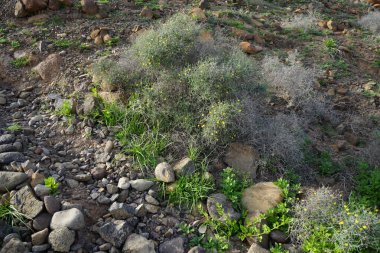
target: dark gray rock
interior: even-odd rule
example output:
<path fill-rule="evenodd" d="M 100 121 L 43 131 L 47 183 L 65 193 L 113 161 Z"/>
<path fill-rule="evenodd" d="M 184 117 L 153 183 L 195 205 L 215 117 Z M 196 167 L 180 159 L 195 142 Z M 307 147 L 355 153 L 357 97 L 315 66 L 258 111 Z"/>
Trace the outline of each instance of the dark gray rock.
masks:
<path fill-rule="evenodd" d="M 159 252 L 162 253 L 184 253 L 184 245 L 183 247 L 184 241 L 182 237 L 178 237 L 173 239 L 162 243 L 159 247 Z"/>
<path fill-rule="evenodd" d="M 26 160 L 24 155 L 22 153 L 16 152 L 7 152 L 3 153 L 0 153 L 0 164 L 8 164 L 12 162 L 24 162 Z"/>
<path fill-rule="evenodd" d="M 133 217 L 136 213 L 135 207 L 132 206 L 125 203 L 121 203 L 115 202 L 110 206 L 109 211 L 114 218 L 116 219 L 120 219 L 120 220 L 128 218 Z"/>
<path fill-rule="evenodd" d="M 27 174 L 18 172 L 14 172 L 0 171 L 0 193 L 4 193 L 10 191 L 12 191 L 18 185 L 26 181 L 28 178 Z"/>
<path fill-rule="evenodd" d="M 52 216 L 49 214 L 45 212 L 43 212 L 35 218 L 34 218 L 32 223 L 33 227 L 36 231 L 40 231 L 44 229 L 49 227 L 50 225 L 51 220 Z"/>
<path fill-rule="evenodd" d="M 34 196 L 33 191 L 30 187 L 31 186 L 26 185 L 14 194 L 11 199 L 11 203 L 16 209 L 30 218 L 35 218 L 38 214 L 42 212 L 44 206 L 42 201 L 39 200 Z"/>
<path fill-rule="evenodd" d="M 129 235 L 133 232 L 134 228 L 134 226 L 128 222 L 123 220 L 116 220 L 107 223 L 100 227 L 98 231 L 102 239 L 110 243 L 116 247 L 121 247 Z"/>
<path fill-rule="evenodd" d="M 1 250 L 0 253 L 28 253 L 28 249 L 26 248 L 24 243 L 19 240 L 21 239 L 16 238 L 12 238 L 6 243 L 5 244 Z"/>
<path fill-rule="evenodd" d="M 193 161 L 189 158 L 187 156 L 176 163 L 173 168 L 175 173 L 177 176 L 181 176 L 190 175 L 194 173 L 196 169 L 195 170 L 195 165 Z"/>
<path fill-rule="evenodd" d="M 60 211 L 61 207 L 61 204 L 59 200 L 52 196 L 45 196 L 44 198 L 44 202 L 46 210 L 52 215 L 57 212 Z"/>
<path fill-rule="evenodd" d="M 222 221 L 226 221 L 227 219 L 231 219 L 236 220 L 240 218 L 240 214 L 233 209 L 232 204 L 227 198 L 224 194 L 217 193 L 209 196 L 207 200 L 207 208 L 209 215 L 210 213 L 211 218 Z"/>
<path fill-rule="evenodd" d="M 3 134 L 5 135 L 1 135 L 0 138 L 0 145 L 5 144 L 13 143 L 15 140 L 15 136 L 12 134 Z"/>
<path fill-rule="evenodd" d="M 3 144 L 1 145 L 0 146 L 0 153 L 9 152 L 17 151 L 16 147 L 11 144 Z"/>

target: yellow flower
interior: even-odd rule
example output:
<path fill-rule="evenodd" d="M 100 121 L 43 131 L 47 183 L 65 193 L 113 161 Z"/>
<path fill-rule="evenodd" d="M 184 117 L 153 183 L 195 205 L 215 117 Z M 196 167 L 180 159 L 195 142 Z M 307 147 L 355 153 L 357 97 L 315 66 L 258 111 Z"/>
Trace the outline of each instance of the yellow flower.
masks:
<path fill-rule="evenodd" d="M 364 224 L 363 229 L 367 229 L 367 226 L 365 225 Z"/>
<path fill-rule="evenodd" d="M 378 212 L 380 210 L 376 209 L 375 208 L 374 212 Z"/>
<path fill-rule="evenodd" d="M 362 231 L 364 229 L 360 228 L 359 227 L 359 231 Z"/>
<path fill-rule="evenodd" d="M 347 243 L 345 243 L 346 248 L 349 244 Z"/>
<path fill-rule="evenodd" d="M 355 220 L 356 225 L 358 223 L 360 222 L 357 220 Z"/>
<path fill-rule="evenodd" d="M 344 221 L 340 221 L 339 224 L 342 225 L 344 224 Z"/>

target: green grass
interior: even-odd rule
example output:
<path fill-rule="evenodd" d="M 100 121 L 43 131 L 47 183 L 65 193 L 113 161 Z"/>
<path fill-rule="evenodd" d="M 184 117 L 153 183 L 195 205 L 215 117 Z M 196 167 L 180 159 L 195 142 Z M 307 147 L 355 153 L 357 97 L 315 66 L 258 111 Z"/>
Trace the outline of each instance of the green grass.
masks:
<path fill-rule="evenodd" d="M 64 100 L 62 104 L 55 112 L 56 115 L 64 117 L 71 118 L 73 116 L 72 113 L 72 106 L 69 100 Z"/>
<path fill-rule="evenodd" d="M 354 178 L 355 185 L 354 192 L 358 197 L 358 201 L 364 204 L 369 207 L 380 207 L 380 168 L 376 167 L 371 167 L 366 163 L 362 161 L 358 163 L 357 170 L 357 174 Z"/>
<path fill-rule="evenodd" d="M 9 195 L 7 193 L 6 195 L 0 196 L 0 220 L 3 220 L 8 224 L 12 226 L 16 226 L 22 224 L 26 226 L 27 226 L 26 221 L 28 218 L 26 215 L 20 212 L 11 204 L 10 199 L 11 199 Z"/>
<path fill-rule="evenodd" d="M 4 45 L 8 43 L 9 41 L 5 38 L 0 38 L 0 45 Z"/>
<path fill-rule="evenodd" d="M 16 67 L 17 68 L 21 68 L 27 66 L 30 62 L 30 57 L 28 56 L 23 56 L 25 57 L 21 57 L 17 59 L 15 59 L 10 62 L 12 66 Z"/>
<path fill-rule="evenodd" d="M 68 39 L 63 39 L 64 38 L 60 39 L 56 39 L 52 41 L 53 45 L 55 46 L 63 49 L 68 48 L 76 44 L 76 42 L 72 40 Z"/>
<path fill-rule="evenodd" d="M 207 198 L 210 192 L 214 190 L 215 186 L 213 180 L 204 176 L 202 173 L 198 172 L 191 175 L 185 176 L 178 178 L 172 191 L 169 191 L 167 185 L 164 185 L 164 196 L 167 196 L 170 203 L 171 203 L 182 208 L 187 208 L 192 209 L 196 207 L 199 203 Z"/>
<path fill-rule="evenodd" d="M 22 129 L 21 125 L 17 123 L 14 123 L 12 124 L 5 129 L 8 131 L 13 132 L 17 132 L 22 130 Z"/>

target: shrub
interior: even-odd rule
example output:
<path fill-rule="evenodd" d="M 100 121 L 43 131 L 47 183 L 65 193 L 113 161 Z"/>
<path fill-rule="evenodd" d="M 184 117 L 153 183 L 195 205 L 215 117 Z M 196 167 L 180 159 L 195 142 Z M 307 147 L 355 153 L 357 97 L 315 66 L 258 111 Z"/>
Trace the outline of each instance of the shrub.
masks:
<path fill-rule="evenodd" d="M 378 215 L 353 202 L 345 204 L 337 194 L 328 188 L 323 187 L 314 191 L 310 191 L 305 198 L 297 203 L 294 207 L 294 217 L 291 223 L 290 230 L 290 234 L 294 242 L 298 242 L 302 247 L 305 252 L 361 252 L 366 249 L 371 249 L 378 250 L 380 246 L 379 240 L 375 239 L 380 237 L 380 219 Z"/>
<path fill-rule="evenodd" d="M 223 194 L 227 196 L 228 198 L 232 203 L 234 208 L 237 209 L 241 209 L 241 205 L 240 207 L 241 202 L 242 192 L 249 186 L 249 182 L 247 178 L 243 178 L 240 176 L 236 174 L 232 168 L 225 168 L 221 174 L 222 176 L 221 189 Z"/>
<path fill-rule="evenodd" d="M 314 68 L 305 68 L 301 63 L 296 61 L 296 54 L 294 53 L 289 55 L 287 64 L 280 62 L 279 58 L 275 56 L 267 57 L 262 61 L 263 72 L 263 76 L 271 90 L 278 96 L 288 101 L 290 105 L 298 107 L 308 103 L 310 98 L 314 96 L 313 86 L 319 72 Z"/>
<path fill-rule="evenodd" d="M 312 28 L 315 27 L 318 21 L 318 14 L 317 14 L 314 12 L 309 12 L 306 14 L 301 14 L 293 16 L 291 19 L 286 21 L 282 22 L 281 26 L 285 28 L 296 29 L 300 29 L 307 30 Z"/>
<path fill-rule="evenodd" d="M 147 31 L 136 39 L 131 48 L 132 51 L 141 62 L 144 67 L 177 67 L 190 62 L 196 51 L 197 39 L 199 35 L 201 27 L 187 15 L 183 14 L 177 14 L 169 18 L 166 22 L 155 29 L 152 29 Z"/>
<path fill-rule="evenodd" d="M 370 207 L 376 207 L 374 206 L 380 207 L 380 168 L 376 167 L 370 167 L 367 163 L 363 162 L 359 162 L 357 174 L 354 179 L 355 183 L 355 191 L 359 198 L 360 202 L 365 204 Z"/>
<path fill-rule="evenodd" d="M 364 16 L 359 20 L 359 24 L 364 27 L 372 31 L 373 33 L 378 34 L 380 33 L 380 12 L 372 12 Z"/>

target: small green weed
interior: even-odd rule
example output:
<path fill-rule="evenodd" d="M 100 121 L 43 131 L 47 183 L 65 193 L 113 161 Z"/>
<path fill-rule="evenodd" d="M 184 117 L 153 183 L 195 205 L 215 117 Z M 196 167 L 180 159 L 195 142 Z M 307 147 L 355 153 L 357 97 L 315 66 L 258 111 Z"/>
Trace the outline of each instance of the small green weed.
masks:
<path fill-rule="evenodd" d="M 44 185 L 48 188 L 50 189 L 50 194 L 55 195 L 56 195 L 60 192 L 58 190 L 59 184 L 60 183 L 57 183 L 54 177 L 49 177 L 44 179 Z"/>
<path fill-rule="evenodd" d="M 114 46 L 115 44 L 119 43 L 120 39 L 120 37 L 118 36 L 114 37 L 112 37 L 111 40 L 107 41 L 105 44 L 110 47 Z"/>
<path fill-rule="evenodd" d="M 12 124 L 6 128 L 7 131 L 12 132 L 17 132 L 22 130 L 22 128 L 20 124 L 18 123 L 14 123 Z"/>
<path fill-rule="evenodd" d="M 185 234 L 188 235 L 194 233 L 195 231 L 194 227 L 193 227 L 190 225 L 185 223 L 181 223 L 178 225 L 179 231 L 180 231 Z"/>
<path fill-rule="evenodd" d="M 23 56 L 25 57 L 21 57 L 17 59 L 15 59 L 10 62 L 12 66 L 17 67 L 15 68 L 19 68 L 27 66 L 30 62 L 30 57 L 28 56 Z"/>
<path fill-rule="evenodd" d="M 68 118 L 71 118 L 73 116 L 72 113 L 72 106 L 69 100 L 64 100 L 62 104 L 55 112 L 56 115 Z"/>
<path fill-rule="evenodd" d="M 53 40 L 53 45 L 60 48 L 68 48 L 74 45 L 76 43 L 72 40 L 68 39 L 63 39 L 63 38 L 61 39 L 57 39 Z"/>
<path fill-rule="evenodd" d="M 271 247 L 270 249 L 270 253 L 289 253 L 289 250 L 283 249 L 282 245 L 280 244 L 282 243 L 275 243 L 274 247 Z"/>
<path fill-rule="evenodd" d="M 0 38 L 0 45 L 4 45 L 8 43 L 9 41 L 5 38 Z"/>
<path fill-rule="evenodd" d="M 232 168 L 227 168 L 223 170 L 222 175 L 221 189 L 223 194 L 225 194 L 232 203 L 234 208 L 240 210 L 242 209 L 240 204 L 243 190 L 248 187 L 250 183 L 248 179 L 246 178 L 239 177 Z"/>
<path fill-rule="evenodd" d="M 21 43 L 17 41 L 12 41 L 10 44 L 12 48 L 16 49 L 21 47 Z"/>

